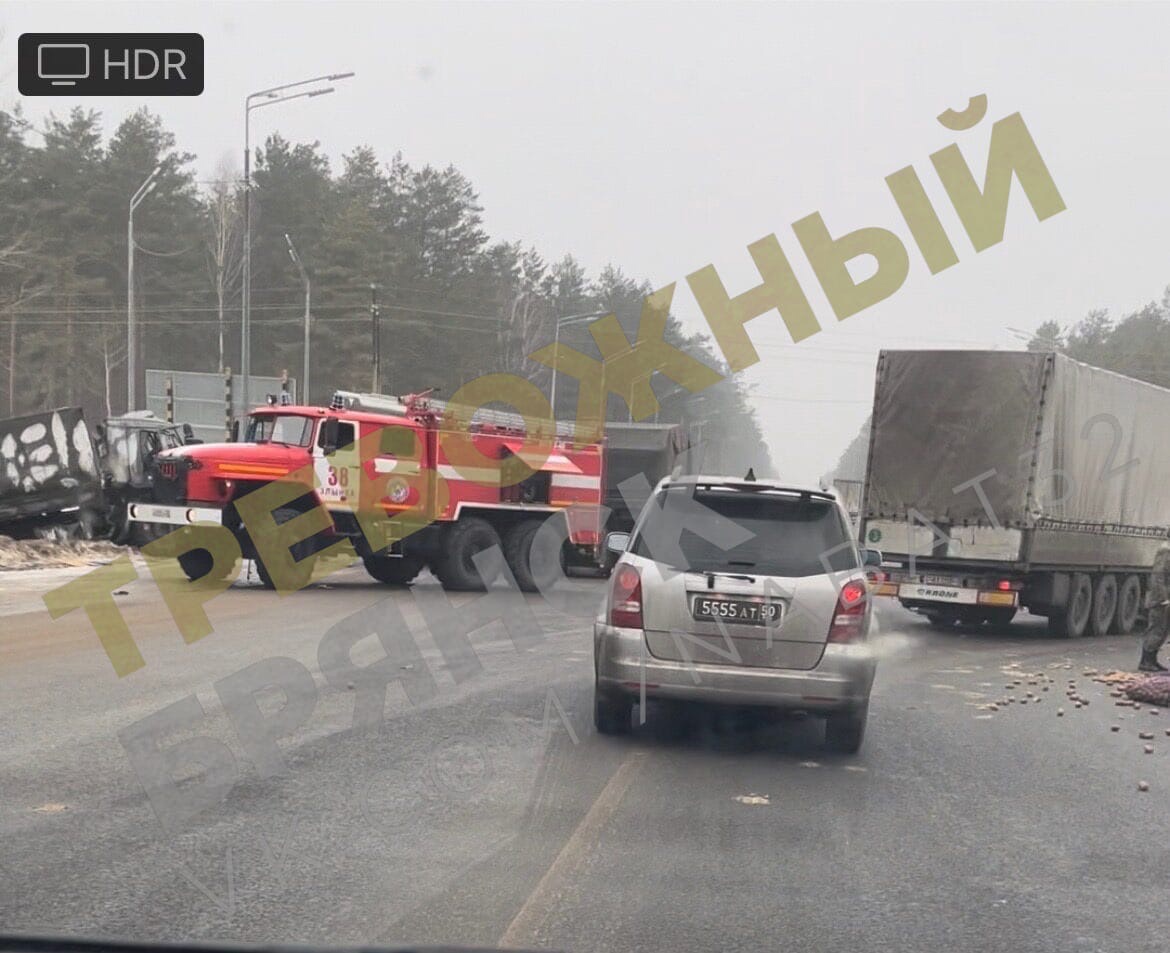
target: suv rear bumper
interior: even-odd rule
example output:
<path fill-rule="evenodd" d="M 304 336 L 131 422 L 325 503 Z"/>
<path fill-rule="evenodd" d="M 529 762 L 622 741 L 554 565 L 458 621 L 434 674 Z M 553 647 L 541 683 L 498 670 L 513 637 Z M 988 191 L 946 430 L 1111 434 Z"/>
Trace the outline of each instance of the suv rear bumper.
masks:
<path fill-rule="evenodd" d="M 815 712 L 859 708 L 868 702 L 877 663 L 873 650 L 865 643 L 849 645 L 828 644 L 817 667 L 804 671 L 669 661 L 653 657 L 645 647 L 643 631 L 596 623 L 594 629 L 594 652 L 598 691 L 613 696 L 639 697 L 644 682 L 646 697 L 736 705 L 761 706 Z"/>

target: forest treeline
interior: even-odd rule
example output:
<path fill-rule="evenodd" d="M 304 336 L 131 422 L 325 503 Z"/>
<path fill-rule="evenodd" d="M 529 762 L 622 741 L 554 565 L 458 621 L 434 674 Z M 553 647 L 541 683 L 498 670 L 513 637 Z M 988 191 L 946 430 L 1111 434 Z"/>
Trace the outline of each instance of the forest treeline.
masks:
<path fill-rule="evenodd" d="M 371 296 L 376 292 L 381 319 L 381 388 L 396 394 L 436 387 L 442 397 L 484 373 L 518 373 L 549 394 L 550 370 L 525 356 L 552 341 L 557 317 L 597 311 L 614 312 L 632 339 L 649 285 L 612 264 L 591 276 L 570 254 L 551 262 L 529 244 L 488 236 L 475 187 L 454 167 L 413 166 L 401 154 L 383 158 L 366 146 L 351 151 L 335 169 L 318 143 L 293 143 L 274 133 L 254 152 L 252 181 L 252 374 L 301 376 L 303 286 L 285 241 L 291 238 L 312 281 L 311 401 L 325 401 L 334 389 L 369 390 L 373 383 Z M 159 117 L 144 109 L 130 115 L 106 138 L 99 113 L 79 108 L 35 127 L 15 111 L 0 114 L 0 416 L 10 416 L 51 407 L 81 405 L 92 419 L 126 409 L 128 202 L 157 166 L 155 185 L 134 211 L 136 319 L 139 327 L 138 404 L 142 404 L 145 368 L 210 371 L 239 366 L 243 231 L 240 166 L 222 161 L 210 179 L 197 178 L 194 155 L 183 150 Z M 662 403 L 658 420 L 699 424 L 712 460 L 727 469 L 772 470 L 746 385 L 730 376 L 697 396 L 655 380 Z M 666 337 L 722 372 L 726 369 L 705 336 L 688 335 L 672 317 Z M 562 373 L 557 382 L 557 415 L 571 417 L 576 408 L 576 381 Z M 561 342 L 598 356 L 585 326 L 563 326 Z M 627 405 L 611 396 L 609 419 L 627 420 Z"/>

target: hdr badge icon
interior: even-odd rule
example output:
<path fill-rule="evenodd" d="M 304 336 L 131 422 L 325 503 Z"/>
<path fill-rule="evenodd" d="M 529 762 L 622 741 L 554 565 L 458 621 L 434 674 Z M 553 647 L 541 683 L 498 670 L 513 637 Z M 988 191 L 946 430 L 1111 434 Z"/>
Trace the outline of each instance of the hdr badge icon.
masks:
<path fill-rule="evenodd" d="M 25 96 L 195 96 L 202 94 L 204 83 L 204 44 L 201 34 L 62 34 L 28 33 L 20 36 L 18 43 L 18 83 L 20 93 Z"/>

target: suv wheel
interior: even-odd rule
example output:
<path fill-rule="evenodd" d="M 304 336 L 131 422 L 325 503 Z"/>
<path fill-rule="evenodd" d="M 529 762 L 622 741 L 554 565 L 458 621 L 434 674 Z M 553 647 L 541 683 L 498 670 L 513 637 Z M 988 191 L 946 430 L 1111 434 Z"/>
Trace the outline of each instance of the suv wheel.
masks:
<path fill-rule="evenodd" d="M 826 718 L 825 743 L 827 749 L 836 753 L 855 754 L 861 747 L 864 736 L 868 712 L 868 703 L 860 708 L 831 714 Z"/>
<path fill-rule="evenodd" d="M 626 734 L 630 729 L 632 710 L 632 704 L 627 700 L 607 697 L 595 689 L 594 700 L 594 720 L 596 729 L 599 734 L 610 735 Z"/>

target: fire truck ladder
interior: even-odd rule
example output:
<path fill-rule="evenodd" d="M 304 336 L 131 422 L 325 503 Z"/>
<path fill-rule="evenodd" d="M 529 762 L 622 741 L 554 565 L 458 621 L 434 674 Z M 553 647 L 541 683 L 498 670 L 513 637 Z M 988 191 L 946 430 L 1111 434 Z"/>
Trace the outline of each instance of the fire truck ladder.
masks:
<path fill-rule="evenodd" d="M 424 394 L 414 394 L 398 396 L 353 392 L 337 390 L 333 395 L 329 408 L 335 410 L 349 410 L 405 416 L 428 412 L 440 417 L 462 411 L 457 416 L 464 417 L 470 412 L 472 416 L 472 428 L 479 430 L 489 428 L 499 431 L 525 434 L 528 428 L 523 417 L 518 414 L 487 408 L 473 408 L 453 405 Z M 570 422 L 556 422 L 556 435 L 559 440 L 573 440 L 588 431 Z"/>

